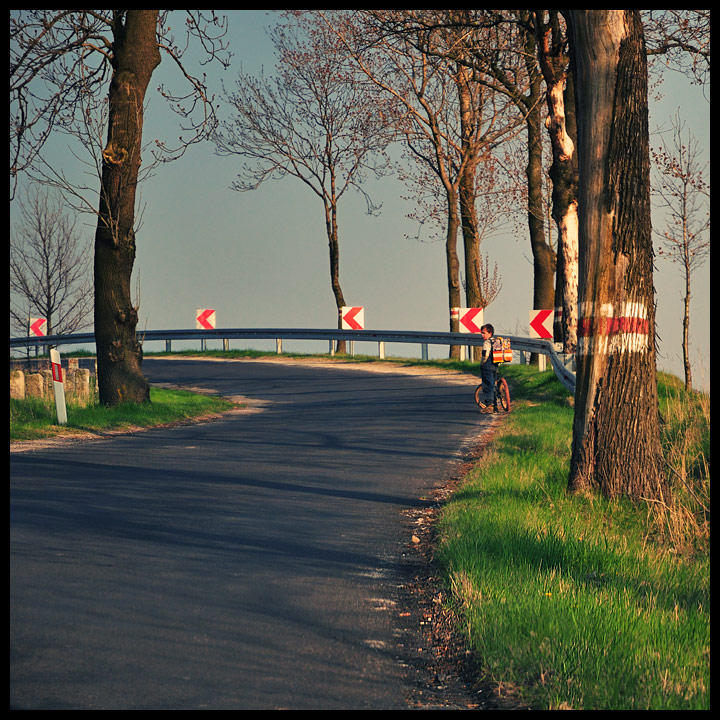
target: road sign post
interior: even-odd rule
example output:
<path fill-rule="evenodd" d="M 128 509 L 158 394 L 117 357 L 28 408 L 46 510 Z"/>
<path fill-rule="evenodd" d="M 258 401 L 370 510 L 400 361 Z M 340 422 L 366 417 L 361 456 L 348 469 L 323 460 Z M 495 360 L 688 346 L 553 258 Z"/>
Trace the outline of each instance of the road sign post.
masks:
<path fill-rule="evenodd" d="M 67 417 L 63 376 L 60 355 L 56 348 L 50 348 L 50 354 L 53 384 L 58 424 L 63 425 L 67 424 Z"/>
<path fill-rule="evenodd" d="M 47 318 L 32 318 L 32 317 L 28 319 L 28 336 L 43 337 L 46 335 L 46 328 Z M 40 346 L 36 344 L 35 347 L 35 354 L 37 358 L 40 351 Z"/>
<path fill-rule="evenodd" d="M 453 308 L 453 311 L 457 310 L 458 326 L 459 332 L 465 334 L 479 334 L 483 323 L 483 308 Z M 472 362 L 474 362 L 475 348 L 468 345 L 467 352 L 468 359 Z M 461 360 L 465 360 L 465 346 L 461 346 Z"/>
<path fill-rule="evenodd" d="M 552 341 L 553 339 L 553 331 L 554 309 L 535 309 L 530 312 L 530 318 L 529 322 L 530 330 L 530 336 Z M 539 363 L 539 370 L 544 371 L 546 366 L 545 355 L 539 355 L 538 359 Z"/>
<path fill-rule="evenodd" d="M 200 308 L 196 310 L 196 329 L 215 329 L 216 325 L 216 315 L 214 309 Z M 201 338 L 201 350 L 203 351 L 206 349 L 205 340 Z"/>

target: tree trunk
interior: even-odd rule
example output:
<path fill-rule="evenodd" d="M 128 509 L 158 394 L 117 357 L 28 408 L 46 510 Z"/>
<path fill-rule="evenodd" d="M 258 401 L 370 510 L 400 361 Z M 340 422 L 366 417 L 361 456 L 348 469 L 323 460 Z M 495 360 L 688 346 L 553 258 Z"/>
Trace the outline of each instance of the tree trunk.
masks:
<path fill-rule="evenodd" d="M 528 164 L 526 170 L 528 185 L 528 221 L 533 262 L 533 309 L 549 309 L 554 307 L 555 299 L 554 281 L 556 272 L 556 255 L 547 242 L 544 230 L 542 140 L 541 120 L 539 106 L 535 105 L 529 114 L 526 122 L 528 131 Z M 530 362 L 534 365 L 539 364 L 539 355 L 532 353 Z"/>
<path fill-rule="evenodd" d="M 109 406 L 126 401 L 139 403 L 149 401 L 149 386 L 141 371 L 142 349 L 136 338 L 137 312 L 131 300 L 131 278 L 135 256 L 135 205 L 137 182 L 141 159 L 143 106 L 146 90 L 152 74 L 161 60 L 156 40 L 158 10 L 128 10 L 125 22 L 119 19 L 113 30 L 113 73 L 109 93 L 109 111 L 107 145 L 104 150 L 98 222 L 95 238 L 95 257 L 94 266 L 95 300 L 94 316 L 100 402 Z"/>
<path fill-rule="evenodd" d="M 552 183 L 552 215 L 557 227 L 557 264 L 555 294 L 555 340 L 563 343 L 563 352 L 570 354 L 575 351 L 577 336 L 578 228 L 576 135 L 574 86 L 572 74 L 568 72 L 568 58 L 565 51 L 565 35 L 560 26 L 558 10 L 549 10 L 549 19 L 546 25 L 543 17 L 544 11 L 537 11 L 535 22 L 539 63 L 545 79 L 548 110 L 548 128 L 553 156 L 553 161 L 549 173 Z"/>
<path fill-rule="evenodd" d="M 473 102 L 468 84 L 469 69 L 459 65 L 455 76 L 459 102 L 462 145 L 462 155 L 465 161 L 462 174 L 458 181 L 460 212 L 464 251 L 466 287 L 465 285 L 466 307 L 485 307 L 477 271 L 479 264 L 479 237 L 476 207 L 476 187 L 477 151 L 472 146 L 473 125 L 478 109 L 473 108 Z"/>
<path fill-rule="evenodd" d="M 655 320 L 650 205 L 649 150 L 646 56 L 641 22 L 637 11 L 613 10 L 568 11 L 577 91 L 580 229 L 579 234 L 579 317 L 575 411 L 569 490 L 576 491 L 600 490 L 607 497 L 622 495 L 661 501 L 669 499 L 669 489 L 663 476 L 659 432 L 655 350 Z"/>
<path fill-rule="evenodd" d="M 685 383 L 685 389 L 689 392 L 692 388 L 692 376 L 689 347 L 690 308 L 691 292 L 691 279 L 690 262 L 687 256 L 687 242 L 684 243 L 685 251 L 685 271 L 686 291 L 684 299 L 683 330 L 683 356 Z"/>
<path fill-rule="evenodd" d="M 338 329 L 342 329 L 342 319 L 341 314 L 345 301 L 340 282 L 340 269 L 339 246 L 337 216 L 337 207 L 326 200 L 325 205 L 326 231 L 328 240 L 330 267 L 331 285 L 336 304 L 338 317 L 337 325 Z M 340 354 L 345 354 L 347 349 L 345 340 L 338 340 L 336 346 L 336 352 Z"/>
<path fill-rule="evenodd" d="M 460 222 L 458 214 L 458 198 L 456 192 L 452 189 L 447 191 L 448 213 L 448 223 L 446 237 L 446 259 L 450 316 L 450 332 L 459 332 L 459 318 L 452 313 L 452 308 L 458 308 L 461 304 L 461 295 L 459 273 L 459 261 L 457 253 L 457 238 Z M 460 359 L 460 345 L 451 345 L 449 351 L 449 357 L 453 359 Z"/>

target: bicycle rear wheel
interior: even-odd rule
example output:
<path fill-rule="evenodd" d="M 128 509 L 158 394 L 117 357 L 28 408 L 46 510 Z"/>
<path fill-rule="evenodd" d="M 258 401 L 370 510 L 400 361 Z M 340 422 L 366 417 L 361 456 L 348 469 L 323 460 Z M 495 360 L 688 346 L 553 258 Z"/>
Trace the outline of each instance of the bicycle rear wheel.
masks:
<path fill-rule="evenodd" d="M 499 407 L 501 407 L 504 412 L 510 412 L 511 406 L 509 388 L 507 382 L 504 378 L 499 378 L 496 385 L 497 402 Z"/>

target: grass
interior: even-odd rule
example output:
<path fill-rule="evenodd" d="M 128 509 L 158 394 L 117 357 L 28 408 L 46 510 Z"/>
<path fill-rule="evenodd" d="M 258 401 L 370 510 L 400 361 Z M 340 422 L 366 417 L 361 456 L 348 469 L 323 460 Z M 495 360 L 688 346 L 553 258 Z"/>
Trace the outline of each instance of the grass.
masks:
<path fill-rule="evenodd" d="M 695 533 L 677 534 L 670 519 L 678 510 L 670 507 L 661 515 L 627 501 L 571 496 L 566 492 L 572 431 L 572 408 L 565 391 L 553 376 L 517 365 L 502 369 L 510 384 L 515 403 L 491 450 L 473 470 L 443 512 L 439 527 L 440 541 L 437 556 L 445 572 L 481 676 L 533 709 L 709 709 L 709 552 L 708 547 L 709 499 L 698 503 L 678 484 L 676 470 L 671 473 L 683 513 L 695 519 Z M 667 376 L 661 378 L 665 423 L 664 441 L 666 456 L 679 455 L 692 427 L 696 438 L 685 449 L 685 487 L 709 486 L 709 449 L 703 454 L 709 421 Z M 673 462 L 682 468 L 683 462 L 676 456 Z"/>
<path fill-rule="evenodd" d="M 68 403 L 67 408 L 68 425 L 58 426 L 54 402 L 38 399 L 10 400 L 10 441 L 29 440 L 88 432 L 97 433 L 141 427 L 149 427 L 171 424 L 223 412 L 233 407 L 231 402 L 218 396 L 201 395 L 193 392 L 152 387 L 150 391 L 150 403 L 139 405 L 128 403 L 108 408 L 97 403 L 85 406 Z"/>

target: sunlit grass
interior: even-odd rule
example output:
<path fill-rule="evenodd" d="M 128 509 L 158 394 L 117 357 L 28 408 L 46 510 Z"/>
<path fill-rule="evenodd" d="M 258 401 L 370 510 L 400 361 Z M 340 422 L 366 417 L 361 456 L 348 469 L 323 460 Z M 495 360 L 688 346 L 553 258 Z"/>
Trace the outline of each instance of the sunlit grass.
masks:
<path fill-rule="evenodd" d="M 87 406 L 67 404 L 67 425 L 61 426 L 57 425 L 56 409 L 53 400 L 31 399 L 10 401 L 10 441 L 35 439 L 79 432 L 102 432 L 138 427 L 149 427 L 173 423 L 211 414 L 223 412 L 231 408 L 233 404 L 222 397 L 203 395 L 187 391 L 152 387 L 150 393 L 150 403 L 138 404 L 126 403 L 110 408 L 103 406 L 96 402 Z"/>
<path fill-rule="evenodd" d="M 566 394 L 550 374 L 516 366 L 503 369 L 516 399 L 513 411 L 487 454 L 446 508 L 441 520 L 438 558 L 447 573 L 472 648 L 486 677 L 501 686 L 518 687 L 528 704 L 534 709 L 700 709 L 709 707 L 709 556 L 698 542 L 689 554 L 677 548 L 672 537 L 648 526 L 648 511 L 627 501 L 571 496 L 566 492 L 572 430 L 572 410 Z"/>

